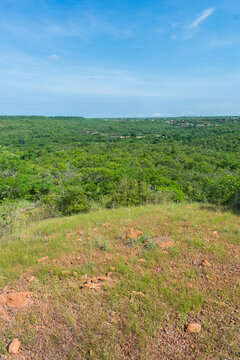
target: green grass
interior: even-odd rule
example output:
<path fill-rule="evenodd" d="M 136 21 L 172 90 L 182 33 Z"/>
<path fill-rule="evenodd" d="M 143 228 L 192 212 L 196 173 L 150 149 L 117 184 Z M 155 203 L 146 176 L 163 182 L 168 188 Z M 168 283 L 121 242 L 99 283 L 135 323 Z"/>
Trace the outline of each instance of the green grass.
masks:
<path fill-rule="evenodd" d="M 0 246 L 1 285 L 11 289 L 34 292 L 34 304 L 15 315 L 7 328 L 3 323 L 0 332 L 3 337 L 1 344 L 2 353 L 13 336 L 17 336 L 23 343 L 22 352 L 33 354 L 37 359 L 54 356 L 58 359 L 148 359 L 153 360 L 157 358 L 192 359 L 194 354 L 203 359 L 226 358 L 237 359 L 237 308 L 240 296 L 236 268 L 239 263 L 239 238 L 240 225 L 238 216 L 220 209 L 216 211 L 193 204 L 188 208 L 186 204 L 167 204 L 153 206 L 105 210 L 64 218 L 58 218 L 35 222 L 3 239 Z M 104 284 L 100 292 L 82 287 L 86 276 L 90 277 L 107 274 L 112 271 L 112 281 L 109 285 Z M 143 247 L 144 241 L 155 236 L 172 236 L 176 245 L 164 251 L 157 246 Z M 198 335 L 184 333 L 184 326 L 191 320 L 201 322 L 203 331 Z M 137 240 L 126 240 L 123 235 L 126 229 L 139 229 L 145 236 Z M 207 269 L 200 264 L 206 258 L 212 265 Z M 38 259 L 47 255 L 50 260 L 38 264 Z M 37 278 L 31 285 L 27 280 L 32 274 Z M 110 227 L 101 225 L 110 222 Z"/>

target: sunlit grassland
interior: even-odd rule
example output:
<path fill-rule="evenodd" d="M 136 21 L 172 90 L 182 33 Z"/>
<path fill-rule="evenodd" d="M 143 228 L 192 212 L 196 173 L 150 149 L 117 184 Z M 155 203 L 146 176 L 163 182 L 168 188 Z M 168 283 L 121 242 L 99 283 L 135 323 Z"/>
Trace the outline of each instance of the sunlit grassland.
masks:
<path fill-rule="evenodd" d="M 1 285 L 13 289 L 29 290 L 33 292 L 34 302 L 32 306 L 19 314 L 5 330 L 5 339 L 11 339 L 13 335 L 22 339 L 24 351 L 34 351 L 41 344 L 50 358 L 54 353 L 57 359 L 156 359 L 157 353 L 159 358 L 190 359 L 195 357 L 210 359 L 227 356 L 237 360 L 237 323 L 232 322 L 233 310 L 239 303 L 239 291 L 237 275 L 237 267 L 239 263 L 239 253 L 240 223 L 237 215 L 219 208 L 203 206 L 196 204 L 166 204 L 153 206 L 124 208 L 109 210 L 103 210 L 70 217 L 50 219 L 33 223 L 3 239 L 0 246 L 0 255 Z M 107 274 L 113 272 L 111 285 L 104 285 L 100 291 L 82 288 L 83 278 Z M 175 239 L 175 246 L 165 250 L 155 246 L 143 246 L 148 239 L 156 236 L 167 236 Z M 202 328 L 200 335 L 185 334 L 184 326 L 191 318 L 201 322 Z M 145 236 L 137 240 L 127 241 L 123 236 L 126 229 L 139 229 Z M 164 335 L 170 329 L 182 339 L 178 345 Z M 210 263 L 210 267 L 204 268 L 200 263 L 206 259 Z M 38 259 L 45 256 L 50 257 L 46 262 L 38 263 Z M 33 274 L 36 278 L 35 282 L 29 284 L 28 279 Z"/>

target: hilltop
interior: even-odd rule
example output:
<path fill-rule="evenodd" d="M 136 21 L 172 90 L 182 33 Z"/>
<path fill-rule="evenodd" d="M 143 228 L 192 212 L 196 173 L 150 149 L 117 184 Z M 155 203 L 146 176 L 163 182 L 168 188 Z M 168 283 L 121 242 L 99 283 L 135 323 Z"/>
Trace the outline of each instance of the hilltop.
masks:
<path fill-rule="evenodd" d="M 230 359 L 238 359 L 238 323 L 239 289 L 238 285 L 240 224 L 237 215 L 223 209 L 207 205 L 181 203 L 103 210 L 83 214 L 28 223 L 25 227 L 4 237 L 0 245 L 1 282 L 0 311 L 2 359 L 100 359 Z M 12 357 L 7 354 L 7 345 L 16 337 L 22 345 L 18 354 Z M 186 330 L 189 323 L 201 324 L 201 332 L 193 333 Z"/>

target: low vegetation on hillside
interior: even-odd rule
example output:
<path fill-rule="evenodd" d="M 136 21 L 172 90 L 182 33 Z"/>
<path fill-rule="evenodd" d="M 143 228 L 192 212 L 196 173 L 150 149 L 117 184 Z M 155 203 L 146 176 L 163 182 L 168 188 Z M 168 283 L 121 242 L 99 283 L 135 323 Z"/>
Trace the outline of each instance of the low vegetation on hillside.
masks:
<path fill-rule="evenodd" d="M 186 359 L 238 359 L 239 299 L 239 250 L 240 224 L 237 215 L 223 209 L 207 205 L 191 204 L 167 204 L 103 210 L 62 218 L 58 218 L 35 222 L 28 221 L 21 231 L 15 229 L 9 234 L 5 234 L 0 245 L 1 288 L 0 293 L 0 351 L 3 359 L 65 360 L 89 359 L 93 360 Z M 17 354 L 12 357 L 7 353 L 20 346 Z"/>
<path fill-rule="evenodd" d="M 227 206 L 233 209 L 239 209 L 240 202 L 240 117 L 179 118 L 121 119 L 93 119 L 58 117 L 54 118 L 38 117 L 16 117 L 0 116 L 0 204 L 12 207 L 14 203 L 25 200 L 36 204 L 29 206 L 44 206 L 44 216 L 68 215 L 75 213 L 86 212 L 97 207 L 113 208 L 123 206 L 161 203 L 165 201 L 182 201 L 187 200 Z M 4 222 L 4 208 L 0 213 L 0 221 Z"/>

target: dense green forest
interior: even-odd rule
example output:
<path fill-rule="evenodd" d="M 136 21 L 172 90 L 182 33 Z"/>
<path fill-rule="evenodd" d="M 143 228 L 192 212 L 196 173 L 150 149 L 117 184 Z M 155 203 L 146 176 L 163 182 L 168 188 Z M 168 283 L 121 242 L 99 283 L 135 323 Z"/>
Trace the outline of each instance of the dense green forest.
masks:
<path fill-rule="evenodd" d="M 160 203 L 167 200 L 174 201 L 197 201 L 229 206 L 235 209 L 240 208 L 240 117 L 161 118 L 97 119 L 87 119 L 80 117 L 5 116 L 0 116 L 0 204 L 15 204 L 24 199 L 38 206 L 43 206 L 47 214 L 51 215 L 85 212 L 96 206 L 112 207 L 153 203 Z"/>

